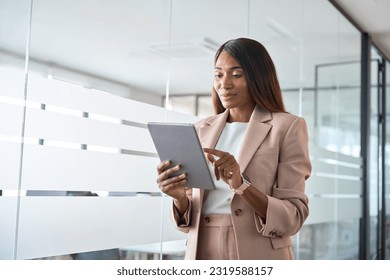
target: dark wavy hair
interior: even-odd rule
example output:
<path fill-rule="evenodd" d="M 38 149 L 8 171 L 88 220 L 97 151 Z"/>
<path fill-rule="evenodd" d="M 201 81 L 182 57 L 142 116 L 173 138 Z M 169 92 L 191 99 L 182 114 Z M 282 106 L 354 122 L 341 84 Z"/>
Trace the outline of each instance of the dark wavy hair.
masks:
<path fill-rule="evenodd" d="M 226 51 L 228 53 L 240 63 L 246 78 L 251 96 L 257 105 L 261 108 L 270 112 L 286 112 L 278 79 L 274 64 L 268 52 L 262 44 L 254 40 L 246 38 L 240 38 L 226 41 L 217 51 L 214 60 L 214 65 L 222 51 Z M 216 114 L 224 112 L 225 110 L 213 86 L 212 93 L 212 98 L 214 110 Z"/>

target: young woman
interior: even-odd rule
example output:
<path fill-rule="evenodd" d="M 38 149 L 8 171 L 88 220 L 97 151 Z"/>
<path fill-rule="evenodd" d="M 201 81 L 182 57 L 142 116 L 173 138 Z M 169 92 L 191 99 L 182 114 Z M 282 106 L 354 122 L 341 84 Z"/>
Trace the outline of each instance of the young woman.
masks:
<path fill-rule="evenodd" d="M 157 168 L 158 173 L 157 182 L 161 191 L 173 198 L 173 216 L 179 230 L 188 233 L 186 259 L 294 259 L 291 248 L 291 236 L 298 233 L 309 213 L 307 196 L 305 194 L 305 182 L 311 174 L 311 166 L 308 149 L 308 134 L 304 119 L 285 112 L 281 91 L 273 62 L 264 46 L 255 40 L 244 38 L 239 38 L 224 43 L 216 53 L 212 95 L 215 114 L 196 123 L 197 132 L 214 174 L 217 188 L 213 191 L 185 188 L 187 174 L 183 173 L 174 177 L 169 176 L 181 168 L 177 165 L 170 167 L 170 162 L 161 162 Z"/>

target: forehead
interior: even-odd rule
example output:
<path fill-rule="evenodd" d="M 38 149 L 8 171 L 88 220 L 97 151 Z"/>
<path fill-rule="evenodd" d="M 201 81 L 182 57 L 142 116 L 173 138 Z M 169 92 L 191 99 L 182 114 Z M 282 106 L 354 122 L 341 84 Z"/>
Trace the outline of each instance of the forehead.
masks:
<path fill-rule="evenodd" d="M 225 68 L 229 69 L 234 68 L 241 68 L 241 66 L 239 62 L 232 56 L 227 52 L 226 51 L 222 51 L 219 56 L 215 64 L 215 68 L 221 69 L 225 69 Z"/>

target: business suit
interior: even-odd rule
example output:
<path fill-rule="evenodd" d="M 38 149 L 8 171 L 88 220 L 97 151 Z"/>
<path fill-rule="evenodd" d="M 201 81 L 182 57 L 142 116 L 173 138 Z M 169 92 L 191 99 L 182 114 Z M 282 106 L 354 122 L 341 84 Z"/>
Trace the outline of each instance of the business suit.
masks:
<path fill-rule="evenodd" d="M 310 176 L 311 170 L 308 148 L 308 139 L 306 123 L 302 118 L 286 113 L 271 113 L 263 110 L 256 106 L 251 116 L 248 127 L 237 158 L 242 173 L 246 174 L 250 179 L 252 186 L 265 193 L 268 197 L 267 215 L 266 219 L 260 218 L 246 201 L 236 193 L 231 200 L 231 209 L 233 226 L 235 234 L 238 259 L 293 259 L 291 248 L 291 236 L 298 232 L 309 214 L 307 197 L 305 193 L 305 180 Z M 187 189 L 187 195 L 190 201 L 188 210 L 180 218 L 174 206 L 173 214 L 177 227 L 182 231 L 187 233 L 187 244 L 186 259 L 196 259 L 198 241 L 198 231 L 204 193 L 204 189 Z M 211 148 L 215 147 L 229 114 L 227 109 L 224 113 L 206 118 L 196 123 L 197 132 L 203 147 Z"/>

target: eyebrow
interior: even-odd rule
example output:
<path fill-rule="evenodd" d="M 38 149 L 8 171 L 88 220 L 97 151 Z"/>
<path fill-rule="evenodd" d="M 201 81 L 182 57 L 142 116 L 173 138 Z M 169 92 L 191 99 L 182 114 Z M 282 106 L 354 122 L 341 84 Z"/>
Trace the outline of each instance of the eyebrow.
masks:
<path fill-rule="evenodd" d="M 234 67 L 230 67 L 229 70 L 244 69 L 240 66 L 232 66 Z M 215 66 L 214 69 L 221 70 L 223 69 L 220 67 Z"/>

